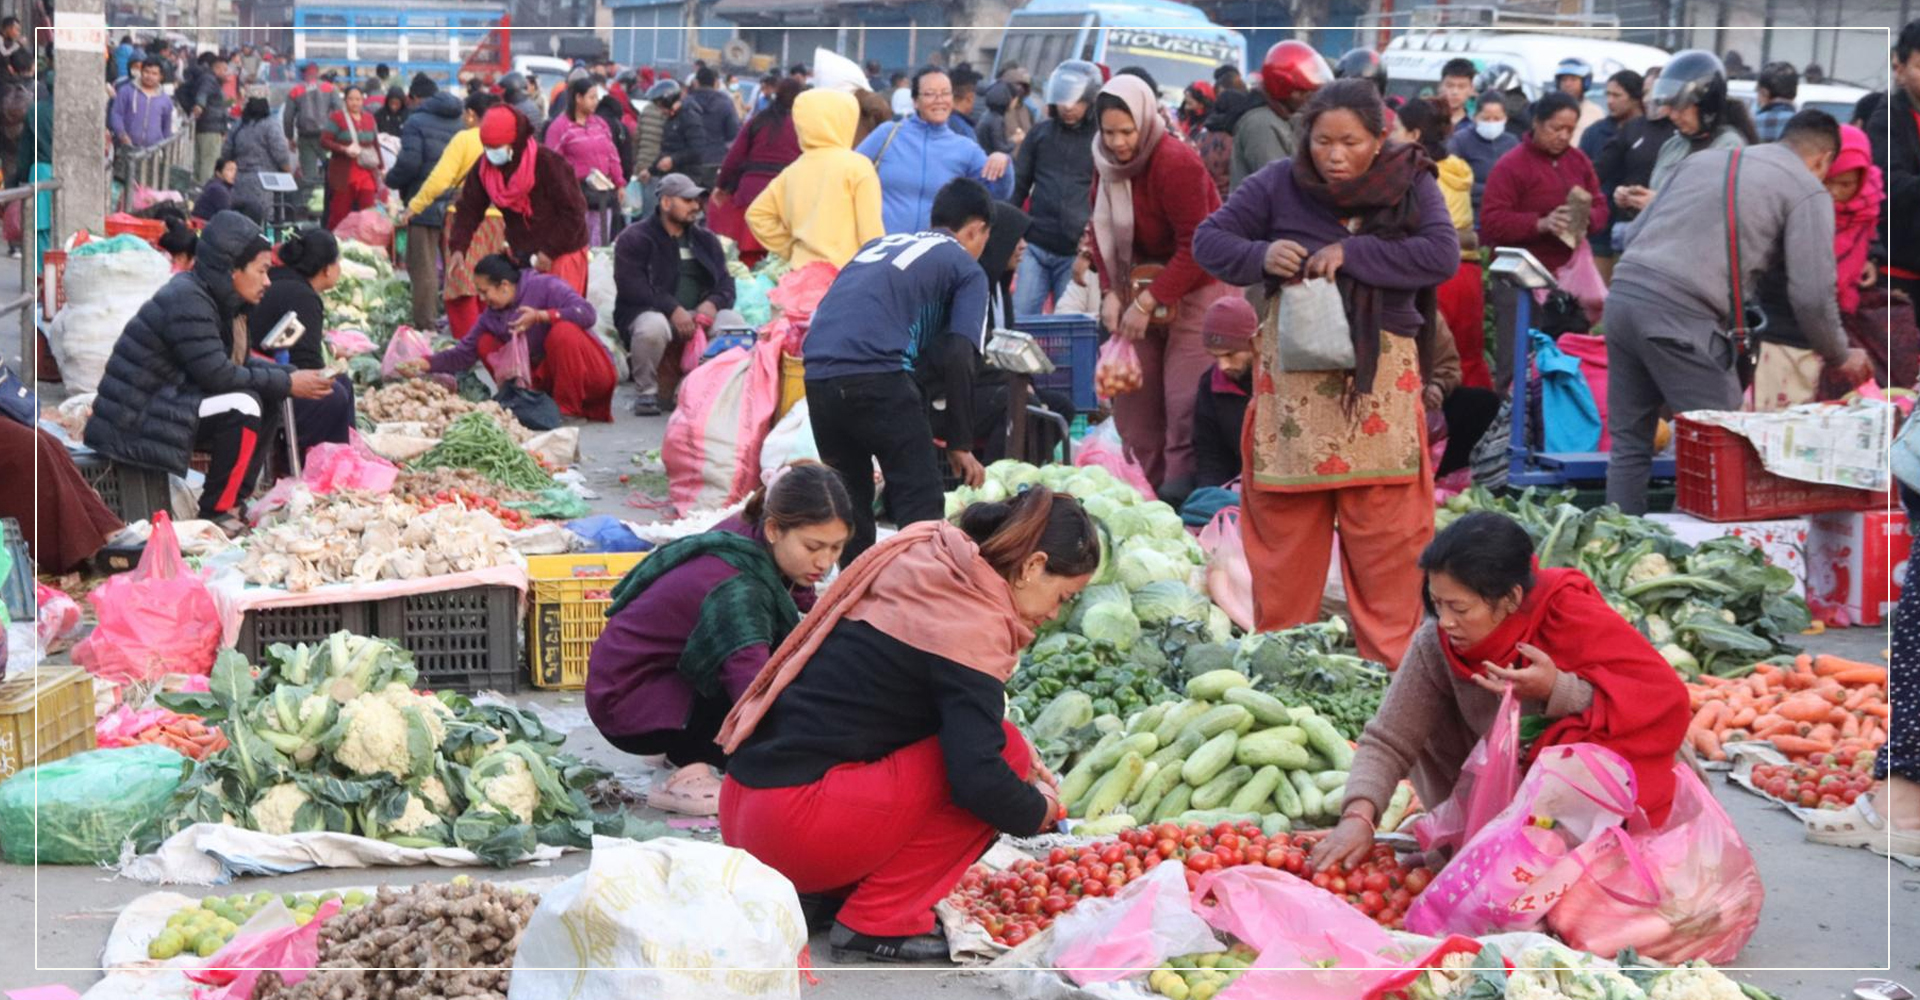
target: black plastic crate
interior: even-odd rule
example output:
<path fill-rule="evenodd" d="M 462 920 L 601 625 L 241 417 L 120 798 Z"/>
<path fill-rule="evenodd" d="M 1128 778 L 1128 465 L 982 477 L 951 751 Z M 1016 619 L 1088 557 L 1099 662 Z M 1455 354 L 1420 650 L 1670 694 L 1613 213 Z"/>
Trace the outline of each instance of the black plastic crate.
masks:
<path fill-rule="evenodd" d="M 100 496 L 105 505 L 125 522 L 148 520 L 156 510 L 172 510 L 170 477 L 167 471 L 108 460 L 96 454 L 75 462 L 86 480 Z"/>
<path fill-rule="evenodd" d="M 373 602 L 357 601 L 290 607 L 273 607 L 254 609 L 245 613 L 235 649 L 250 661 L 256 663 L 267 648 L 277 643 L 318 645 L 334 633 L 343 630 L 360 635 L 371 633 L 375 606 Z"/>
<path fill-rule="evenodd" d="M 470 693 L 487 689 L 516 692 L 522 684 L 522 624 L 520 616 L 520 591 L 510 586 L 487 586 L 420 594 L 382 600 L 376 604 L 374 634 L 395 641 L 412 653 L 421 689 L 448 690 Z"/>

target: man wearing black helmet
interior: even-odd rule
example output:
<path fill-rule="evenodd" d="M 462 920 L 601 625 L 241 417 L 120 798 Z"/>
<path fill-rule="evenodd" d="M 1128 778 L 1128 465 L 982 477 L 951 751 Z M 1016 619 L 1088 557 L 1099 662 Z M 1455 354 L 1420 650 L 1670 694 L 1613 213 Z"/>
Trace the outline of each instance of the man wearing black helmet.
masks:
<path fill-rule="evenodd" d="M 1649 95 L 1650 104 L 1661 108 L 1676 131 L 1661 147 L 1648 187 L 1621 188 L 1615 200 L 1629 209 L 1643 212 L 1688 157 L 1707 150 L 1737 149 L 1756 141 L 1752 121 L 1744 103 L 1727 98 L 1727 74 L 1719 59 L 1704 50 L 1688 50 L 1677 53 L 1661 72 Z"/>
<path fill-rule="evenodd" d="M 1759 349 L 1727 331 L 1758 326 L 1747 306 L 1759 302 L 1759 277 L 1784 260 L 1792 312 L 1809 346 L 1855 385 L 1873 374 L 1864 351 L 1850 347 L 1838 314 L 1833 253 L 1834 207 L 1822 181 L 1840 148 L 1839 125 L 1826 113 L 1808 109 L 1793 116 L 1779 142 L 1732 150 L 1707 150 L 1684 160 L 1650 208 L 1628 230 L 1628 247 L 1616 266 L 1604 313 L 1608 356 L 1608 419 L 1612 442 L 1606 498 L 1629 514 L 1644 513 L 1654 437 L 1662 406 L 1676 412 L 1698 409 L 1731 410 L 1740 406 L 1739 351 Z M 1739 267 L 1733 268 L 1728 245 L 1728 185 L 1732 181 Z"/>
<path fill-rule="evenodd" d="M 1045 94 L 1049 115 L 1016 151 L 1013 205 L 1031 204 L 1031 225 L 1027 232 L 1027 250 L 1018 267 L 1013 308 L 1016 316 L 1040 314 L 1050 297 L 1057 302 L 1073 280 L 1074 263 L 1091 213 L 1090 195 L 1094 174 L 1092 146 L 1097 127 L 1090 111 L 1103 83 L 1098 67 L 1087 61 L 1073 60 L 1060 63 L 1047 80 Z"/>
<path fill-rule="evenodd" d="M 1606 112 L 1587 98 L 1593 79 L 1591 66 L 1585 60 L 1575 57 L 1562 60 L 1556 69 L 1555 82 L 1557 90 L 1573 98 L 1578 103 L 1579 117 L 1575 126 L 1574 144 L 1579 147 L 1589 127 L 1606 118 Z"/>
<path fill-rule="evenodd" d="M 1337 79 L 1361 78 L 1373 83 L 1382 96 L 1386 97 L 1389 78 L 1386 69 L 1378 53 L 1368 48 L 1355 48 L 1343 55 L 1335 67 L 1335 75 Z"/>
<path fill-rule="evenodd" d="M 516 71 L 507 74 L 500 82 L 502 103 L 514 108 L 522 113 L 534 127 L 536 135 L 544 133 L 545 109 L 538 97 L 536 85 L 523 74 Z"/>
<path fill-rule="evenodd" d="M 1291 157 L 1299 147 L 1292 118 L 1320 87 L 1333 80 L 1332 69 L 1318 52 L 1304 42 L 1289 39 L 1275 44 L 1265 56 L 1260 71 L 1265 104 L 1244 114 L 1234 127 L 1234 152 L 1230 176 L 1231 187 L 1236 190 L 1245 178 L 1271 162 Z"/>

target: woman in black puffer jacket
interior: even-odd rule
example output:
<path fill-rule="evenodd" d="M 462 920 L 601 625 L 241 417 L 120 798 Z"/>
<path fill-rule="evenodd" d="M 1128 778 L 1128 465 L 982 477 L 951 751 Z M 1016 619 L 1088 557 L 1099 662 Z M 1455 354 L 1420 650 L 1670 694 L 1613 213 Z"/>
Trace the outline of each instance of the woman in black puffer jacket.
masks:
<path fill-rule="evenodd" d="M 331 394 L 334 382 L 320 371 L 300 371 L 249 355 L 244 315 L 247 307 L 259 301 L 267 287 L 271 248 L 253 221 L 234 211 L 217 213 L 203 232 L 191 270 L 174 275 L 129 321 L 110 356 L 84 436 L 87 444 L 110 459 L 184 475 L 196 446 L 212 452 L 200 504 L 200 516 L 235 526 L 232 512 L 251 491 L 265 449 L 263 439 L 285 398 L 319 399 Z"/>

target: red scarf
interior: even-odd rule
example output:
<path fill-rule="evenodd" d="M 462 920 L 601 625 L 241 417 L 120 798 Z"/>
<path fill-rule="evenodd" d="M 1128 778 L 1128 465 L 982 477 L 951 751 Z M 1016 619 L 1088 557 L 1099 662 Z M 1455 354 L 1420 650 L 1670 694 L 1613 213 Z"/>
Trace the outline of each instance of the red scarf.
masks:
<path fill-rule="evenodd" d="M 530 195 L 537 176 L 536 164 L 539 146 L 528 136 L 519 152 L 518 164 L 510 163 L 507 168 L 496 167 L 482 156 L 480 168 L 483 184 L 494 206 L 504 211 L 510 210 L 524 216 L 531 216 L 532 210 Z M 505 170 L 512 170 L 510 176 Z"/>
<path fill-rule="evenodd" d="M 1504 666 L 1523 666 L 1527 662 L 1516 647 L 1523 642 L 1543 650 L 1561 671 L 1571 672 L 1593 686 L 1593 702 L 1587 711 L 1554 720 L 1528 752 L 1527 766 L 1545 747 L 1582 742 L 1597 743 L 1623 756 L 1636 773 L 1639 804 L 1656 827 L 1665 823 L 1675 793 L 1674 758 L 1687 733 L 1689 697 L 1683 681 L 1646 639 L 1609 607 L 1587 576 L 1574 569 L 1538 570 L 1538 581 L 1519 608 L 1472 648 L 1458 652 L 1443 634 L 1440 645 L 1454 674 L 1465 681 L 1482 672 L 1485 660 Z"/>

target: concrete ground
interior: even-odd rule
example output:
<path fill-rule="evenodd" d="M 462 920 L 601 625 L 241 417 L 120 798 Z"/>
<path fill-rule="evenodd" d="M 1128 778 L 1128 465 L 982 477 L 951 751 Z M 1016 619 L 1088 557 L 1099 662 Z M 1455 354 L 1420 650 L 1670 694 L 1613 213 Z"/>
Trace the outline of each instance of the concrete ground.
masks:
<path fill-rule="evenodd" d="M 1739 959 L 1739 977 L 1789 1000 L 1839 1000 L 1859 977 L 1892 967 L 1891 977 L 1920 989 L 1920 874 L 1861 850 L 1844 850 L 1804 844 L 1798 820 L 1760 798 L 1715 777 L 1714 789 L 1756 856 L 1767 894 L 1761 925 Z M 100 870 L 48 866 L 36 869 L 9 865 L 0 870 L 0 940 L 14 943 L 0 952 L 0 991 L 58 982 L 83 991 L 98 978 L 98 958 L 120 906 L 155 887 L 122 880 Z M 589 486 L 601 494 L 595 510 L 640 521 L 653 520 L 653 513 L 627 502 L 640 489 L 662 499 L 665 486 L 655 477 L 639 473 L 632 456 L 658 448 L 666 418 L 639 419 L 626 415 L 627 389 L 616 398 L 616 423 L 585 428 L 580 467 Z M 833 968 L 824 936 L 814 939 L 812 953 L 821 983 L 805 994 L 816 1000 L 856 1000 L 933 995 L 958 1000 L 1007 996 L 990 981 L 946 969 Z M 456 872 L 442 869 L 387 869 L 376 872 L 315 871 L 272 879 L 248 879 L 220 891 L 302 891 L 380 880 L 397 885 L 451 879 Z M 633 759 L 610 748 L 586 723 L 578 694 L 541 692 L 526 699 L 578 722 L 565 748 L 631 771 Z M 1810 649 L 1878 661 L 1887 641 L 1883 630 L 1852 629 L 1809 639 Z M 571 874 L 585 869 L 588 856 L 576 851 L 543 870 L 515 870 L 513 877 Z"/>

